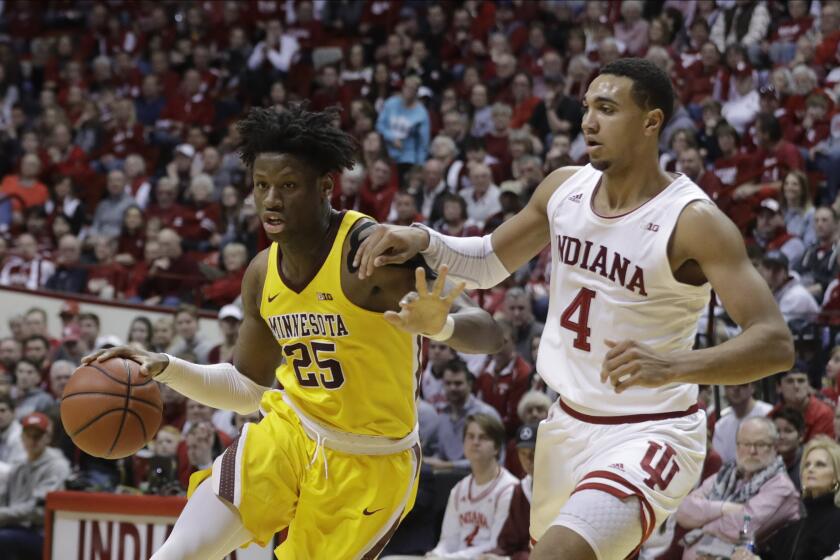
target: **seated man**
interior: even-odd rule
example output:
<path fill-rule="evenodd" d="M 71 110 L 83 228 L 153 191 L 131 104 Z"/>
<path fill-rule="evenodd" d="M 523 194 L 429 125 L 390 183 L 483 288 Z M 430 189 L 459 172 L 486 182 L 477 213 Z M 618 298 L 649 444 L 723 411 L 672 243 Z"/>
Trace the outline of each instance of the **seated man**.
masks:
<path fill-rule="evenodd" d="M 6 492 L 8 477 L 15 463 L 23 461 L 26 455 L 21 436 L 21 425 L 15 418 L 15 409 L 14 402 L 9 395 L 0 395 L 0 496 Z"/>
<path fill-rule="evenodd" d="M 22 439 L 27 455 L 26 460 L 15 465 L 10 474 L 8 491 L 0 503 L 0 550 L 3 558 L 14 560 L 36 560 L 41 559 L 43 544 L 44 501 L 47 493 L 61 489 L 70 474 L 70 465 L 59 450 L 48 447 L 52 433 L 52 423 L 46 415 L 36 412 L 26 416 L 21 420 L 22 430 Z"/>
<path fill-rule="evenodd" d="M 450 492 L 438 545 L 427 555 L 439 558 L 474 558 L 496 547 L 501 530 L 507 518 L 514 488 L 518 483 L 517 479 L 499 464 L 500 454 L 504 446 L 505 430 L 500 420 L 496 417 L 483 414 L 477 414 L 467 417 L 463 440 L 464 451 L 470 466 L 471 473 L 457 484 Z"/>
<path fill-rule="evenodd" d="M 447 404 L 439 414 L 435 431 L 430 434 L 424 462 L 436 469 L 469 468 L 469 462 L 465 457 L 463 442 L 463 435 L 468 417 L 479 413 L 488 415 L 502 421 L 494 408 L 482 402 L 472 394 L 473 378 L 464 362 L 459 359 L 453 359 L 444 366 L 443 378 Z"/>
<path fill-rule="evenodd" d="M 765 417 L 750 417 L 742 422 L 737 435 L 736 461 L 725 464 L 716 475 L 709 477 L 683 501 L 676 513 L 677 524 L 689 530 L 684 539 L 686 547 L 682 560 L 693 560 L 707 556 L 728 558 L 734 552 L 746 514 L 751 516 L 751 527 L 755 532 L 756 540 L 760 540 L 785 524 L 799 518 L 799 495 L 788 475 L 783 461 L 776 451 L 779 434 L 773 421 Z"/>

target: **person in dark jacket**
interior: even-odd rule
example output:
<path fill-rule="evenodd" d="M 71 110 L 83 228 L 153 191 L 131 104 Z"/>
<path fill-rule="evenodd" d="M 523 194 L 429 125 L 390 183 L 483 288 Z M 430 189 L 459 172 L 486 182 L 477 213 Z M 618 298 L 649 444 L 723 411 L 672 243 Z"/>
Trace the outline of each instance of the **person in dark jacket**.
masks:
<path fill-rule="evenodd" d="M 817 436 L 806 445 L 802 454 L 801 475 L 803 502 L 807 515 L 794 523 L 786 526 L 758 546 L 758 556 L 739 548 L 732 556 L 732 560 L 821 560 L 825 558 L 840 558 L 839 550 L 840 546 L 840 511 L 840 445 L 826 436 Z"/>

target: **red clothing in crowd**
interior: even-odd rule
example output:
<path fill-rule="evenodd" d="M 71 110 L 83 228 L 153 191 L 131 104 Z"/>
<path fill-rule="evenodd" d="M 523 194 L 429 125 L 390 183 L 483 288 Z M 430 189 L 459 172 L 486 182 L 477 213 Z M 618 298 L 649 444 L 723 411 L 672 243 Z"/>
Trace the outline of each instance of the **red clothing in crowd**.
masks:
<path fill-rule="evenodd" d="M 835 434 L 833 422 L 834 418 L 834 412 L 830 406 L 813 395 L 809 397 L 809 401 L 803 414 L 805 422 L 805 430 L 803 443 L 808 443 L 815 435 L 824 434 L 834 440 Z M 774 407 L 767 416 L 771 417 L 783 407 L 785 403 L 781 402 L 774 406 Z"/>
<path fill-rule="evenodd" d="M 192 205 L 185 207 L 186 212 L 184 222 L 179 231 L 182 236 L 186 239 L 194 241 L 202 241 L 209 240 L 212 235 L 220 230 L 221 208 L 218 203 L 211 202 L 198 207 Z"/>
<path fill-rule="evenodd" d="M 179 122 L 188 125 L 199 125 L 205 127 L 210 127 L 213 123 L 215 116 L 215 109 L 211 100 L 201 92 L 189 98 L 182 94 L 178 94 L 172 97 L 163 110 L 159 119 Z"/>
<path fill-rule="evenodd" d="M 146 148 L 146 144 L 142 124 L 136 123 L 132 126 L 126 126 L 113 129 L 110 132 L 105 143 L 100 151 L 100 155 L 111 155 L 118 159 L 123 159 L 133 153 L 143 154 Z"/>
<path fill-rule="evenodd" d="M 142 230 L 138 230 L 136 233 L 131 233 L 123 231 L 118 238 L 118 245 L 117 254 L 129 254 L 138 262 L 142 261 L 144 257 L 145 235 Z"/>
<path fill-rule="evenodd" d="M 241 293 L 241 286 L 246 268 L 240 269 L 242 270 L 227 274 L 211 283 L 202 287 L 202 292 L 204 297 L 204 301 L 217 307 L 221 307 L 234 301 Z"/>
<path fill-rule="evenodd" d="M 359 211 L 369 215 L 380 222 L 385 222 L 389 214 L 393 199 L 398 189 L 398 180 L 396 172 L 392 172 L 390 184 L 376 191 L 372 190 L 370 178 L 366 177 L 359 192 Z"/>
<path fill-rule="evenodd" d="M 186 437 L 179 443 L 177 450 L 178 466 L 178 479 L 183 488 L 188 488 L 190 475 L 191 475 L 199 470 L 191 465 L 187 452 Z M 216 430 L 216 440 L 214 443 L 214 451 L 218 447 L 220 452 L 227 448 L 233 442 L 232 438 L 220 430 Z M 212 456 L 217 457 L 216 452 Z"/>
<path fill-rule="evenodd" d="M 791 170 L 804 169 L 804 162 L 801 154 L 797 147 L 788 141 L 783 139 L 772 149 L 759 148 L 754 157 L 758 167 L 762 170 L 760 182 L 769 182 L 782 181 L 786 173 Z"/>
<path fill-rule="evenodd" d="M 146 219 L 149 220 L 155 218 L 160 219 L 162 227 L 175 229 L 181 235 L 182 230 L 190 218 L 188 209 L 180 204 L 175 203 L 165 209 L 156 204 L 149 204 L 146 213 Z"/>
<path fill-rule="evenodd" d="M 38 180 L 28 187 L 21 184 L 19 175 L 7 175 L 0 184 L 0 195 L 15 195 L 21 199 L 25 208 L 44 205 L 49 197 L 49 192 L 46 186 Z M 15 211 L 21 211 L 21 204 L 17 199 L 13 199 L 13 207 Z"/>
<path fill-rule="evenodd" d="M 521 423 L 517 413 L 517 407 L 521 398 L 529 388 L 529 383 L 531 368 L 521 356 L 515 353 L 510 362 L 499 372 L 495 372 L 495 361 L 489 357 L 482 371 L 476 379 L 474 391 L 480 399 L 497 410 L 509 435 L 512 435 Z"/>
<path fill-rule="evenodd" d="M 114 287 L 114 291 L 115 297 L 122 297 L 125 293 L 128 283 L 128 269 L 117 263 L 106 263 L 102 264 L 96 264 L 89 267 L 88 272 L 87 286 L 85 292 L 90 294 L 99 295 L 99 291 L 93 292 L 90 289 L 91 283 L 96 284 L 101 280 Z"/>

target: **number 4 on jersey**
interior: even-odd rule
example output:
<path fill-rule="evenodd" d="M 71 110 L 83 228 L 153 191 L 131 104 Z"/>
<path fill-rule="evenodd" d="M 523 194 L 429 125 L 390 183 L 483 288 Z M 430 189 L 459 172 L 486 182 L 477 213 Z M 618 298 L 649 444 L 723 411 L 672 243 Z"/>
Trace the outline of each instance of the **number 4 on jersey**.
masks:
<path fill-rule="evenodd" d="M 596 297 L 596 292 L 587 288 L 581 288 L 579 292 L 563 312 L 560 318 L 560 323 L 562 327 L 577 333 L 572 345 L 577 349 L 589 352 L 591 348 L 589 341 L 591 330 L 588 326 L 591 301 Z M 577 320 L 573 319 L 573 315 L 578 311 Z"/>

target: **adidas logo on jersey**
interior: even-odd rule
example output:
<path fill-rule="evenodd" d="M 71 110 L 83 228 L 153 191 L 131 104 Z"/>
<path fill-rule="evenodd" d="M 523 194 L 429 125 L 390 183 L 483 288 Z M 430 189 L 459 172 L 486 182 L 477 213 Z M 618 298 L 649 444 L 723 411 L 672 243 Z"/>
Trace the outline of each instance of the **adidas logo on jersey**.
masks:
<path fill-rule="evenodd" d="M 320 301 L 333 301 L 333 297 L 332 294 L 328 293 L 316 292 L 317 294 L 317 299 Z"/>
<path fill-rule="evenodd" d="M 578 203 L 580 203 L 582 199 L 583 194 L 582 193 L 578 193 L 568 197 L 568 200 Z"/>

